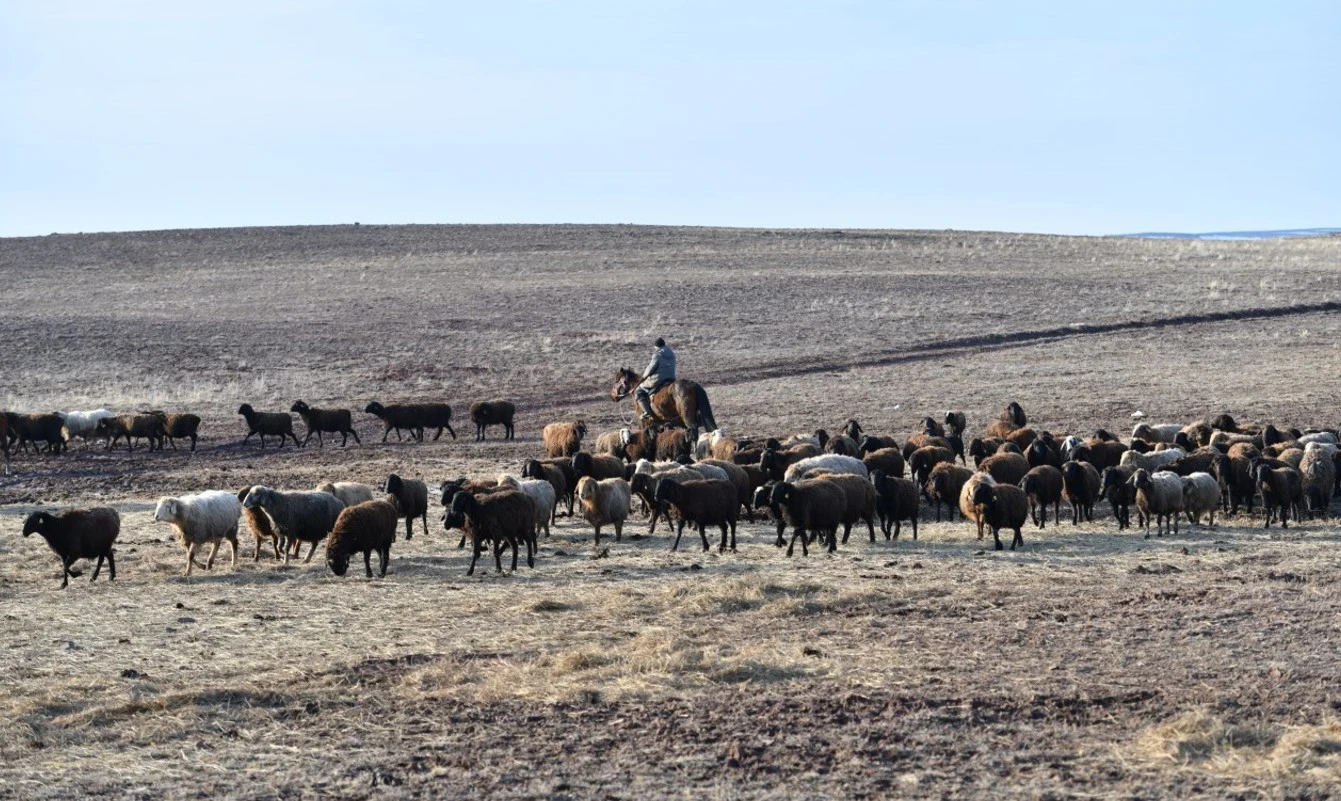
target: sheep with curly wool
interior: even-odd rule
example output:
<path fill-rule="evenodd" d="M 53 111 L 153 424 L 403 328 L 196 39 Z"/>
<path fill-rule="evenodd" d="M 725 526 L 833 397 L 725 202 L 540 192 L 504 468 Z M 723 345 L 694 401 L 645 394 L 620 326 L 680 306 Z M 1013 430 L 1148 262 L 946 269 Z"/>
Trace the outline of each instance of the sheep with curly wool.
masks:
<path fill-rule="evenodd" d="M 1018 485 L 1031 468 L 1026 457 L 1017 453 L 998 453 L 984 460 L 978 467 L 980 471 L 989 473 L 1000 484 Z"/>
<path fill-rule="evenodd" d="M 73 563 L 80 559 L 97 559 L 91 581 L 96 581 L 105 560 L 108 566 L 110 581 L 116 578 L 114 546 L 119 533 L 120 521 L 118 512 L 108 506 L 82 509 L 66 509 L 52 513 L 43 511 L 32 512 L 25 520 L 22 533 L 25 538 L 35 533 L 41 535 L 52 551 L 60 557 L 62 565 L 62 588 L 66 588 L 70 577 L 78 578 L 83 572 L 72 568 Z"/>
<path fill-rule="evenodd" d="M 1158 471 L 1170 463 L 1185 457 L 1188 453 L 1177 447 L 1142 454 L 1132 450 L 1124 451 L 1118 464 L 1126 465 L 1130 464 L 1137 468 L 1152 472 Z"/>
<path fill-rule="evenodd" d="M 991 487 L 996 485 L 996 480 L 988 473 L 979 471 L 974 473 L 961 487 L 959 498 L 959 506 L 962 519 L 972 522 L 976 527 L 978 540 L 983 540 L 987 519 L 985 510 L 977 499 L 980 495 L 979 489 L 984 486 Z"/>
<path fill-rule="evenodd" d="M 361 482 L 339 481 L 337 482 L 324 482 L 314 487 L 318 491 L 325 492 L 338 498 L 346 508 L 377 499 L 377 490 L 372 486 Z"/>
<path fill-rule="evenodd" d="M 1328 516 L 1329 511 L 1334 494 L 1337 477 L 1334 459 L 1335 444 L 1315 441 L 1306 445 L 1303 458 L 1298 468 L 1301 474 L 1302 492 L 1307 502 L 1310 516 L 1315 515 Z"/>
<path fill-rule="evenodd" d="M 242 506 L 233 492 L 212 490 L 196 494 L 159 499 L 154 514 L 155 521 L 168 523 L 175 529 L 178 539 L 185 546 L 187 559 L 185 575 L 191 575 L 197 548 L 207 544 L 212 546 L 204 568 L 211 569 L 221 543 L 226 540 L 230 545 L 232 566 L 236 569 L 238 547 L 237 532 Z"/>

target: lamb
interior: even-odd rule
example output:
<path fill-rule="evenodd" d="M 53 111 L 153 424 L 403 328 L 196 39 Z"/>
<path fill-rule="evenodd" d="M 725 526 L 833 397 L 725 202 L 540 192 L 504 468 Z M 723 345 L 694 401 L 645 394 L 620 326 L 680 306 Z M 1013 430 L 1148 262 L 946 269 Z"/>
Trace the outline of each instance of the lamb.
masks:
<path fill-rule="evenodd" d="M 128 450 L 133 451 L 133 438 L 143 438 L 149 441 L 149 450 L 161 449 L 166 433 L 163 419 L 154 414 L 139 414 L 137 415 L 118 415 L 99 420 L 95 429 L 98 436 L 107 438 L 106 450 L 110 450 L 120 438 L 124 437 L 127 443 Z"/>
<path fill-rule="evenodd" d="M 512 571 L 517 570 L 518 542 L 526 545 L 528 566 L 534 567 L 535 504 L 520 491 L 504 490 L 496 492 L 476 494 L 461 492 L 453 497 L 450 507 L 444 516 L 444 523 L 447 529 L 457 528 L 463 530 L 472 542 L 472 557 L 466 576 L 473 575 L 479 557 L 487 543 L 492 543 L 497 571 L 502 573 L 501 552 L 507 545 L 512 547 Z"/>
<path fill-rule="evenodd" d="M 977 499 L 980 495 L 979 488 L 985 486 L 990 487 L 995 486 L 997 482 L 990 474 L 980 471 L 974 473 L 962 486 L 959 497 L 959 506 L 962 518 L 972 522 L 977 526 L 977 539 L 982 540 L 984 536 L 984 526 L 988 524 L 985 509 Z"/>
<path fill-rule="evenodd" d="M 925 494 L 935 506 L 936 522 L 940 522 L 940 508 L 942 504 L 946 507 L 949 518 L 952 521 L 963 486 L 974 474 L 974 470 L 951 463 L 941 463 L 934 468 L 923 486 Z"/>
<path fill-rule="evenodd" d="M 778 511 L 780 531 L 790 524 L 794 532 L 787 548 L 787 556 L 791 558 L 798 538 L 802 546 L 803 556 L 808 555 L 807 538 L 809 533 L 819 534 L 822 543 L 827 543 L 829 552 L 836 551 L 836 531 L 842 520 L 847 508 L 847 497 L 842 487 L 833 481 L 818 478 L 801 480 L 795 483 L 781 482 L 774 485 L 769 500 L 769 505 Z"/>
<path fill-rule="evenodd" d="M 868 477 L 868 471 L 862 461 L 854 457 L 835 454 L 823 454 L 798 461 L 786 469 L 783 476 L 784 481 L 791 482 L 805 478 L 806 473 L 817 470 L 825 470 L 835 473 L 846 473 L 859 476 L 864 479 Z"/>
<path fill-rule="evenodd" d="M 1299 467 L 1302 483 L 1302 492 L 1307 502 L 1310 515 L 1317 514 L 1327 516 L 1333 498 L 1337 475 L 1332 451 L 1327 448 L 1325 443 L 1314 441 L 1306 446 L 1304 456 Z"/>
<path fill-rule="evenodd" d="M 1172 462 L 1187 456 L 1186 452 L 1178 448 L 1169 448 L 1161 451 L 1156 451 L 1144 454 L 1129 450 L 1122 455 L 1119 463 L 1123 465 L 1131 464 L 1137 468 L 1152 472 L 1157 471 Z"/>
<path fill-rule="evenodd" d="M 388 475 L 383 489 L 388 494 L 394 497 L 397 508 L 401 516 L 405 518 L 407 531 L 406 542 L 411 541 L 413 533 L 413 519 L 420 517 L 425 535 L 427 535 L 428 492 L 426 483 L 421 480 L 403 478 L 393 473 Z"/>
<path fill-rule="evenodd" d="M 871 480 L 876 496 L 876 509 L 880 519 L 882 532 L 887 542 L 891 537 L 891 526 L 893 539 L 898 540 L 902 521 L 906 520 L 911 523 L 913 540 L 917 540 L 919 496 L 918 486 L 914 481 L 900 477 L 889 476 L 877 469 L 871 472 Z"/>
<path fill-rule="evenodd" d="M 514 424 L 515 406 L 512 402 L 504 400 L 474 402 L 469 409 L 471 420 L 476 426 L 476 441 L 483 441 L 486 437 L 487 428 L 494 425 L 502 425 L 504 429 L 504 440 L 514 440 Z"/>
<path fill-rule="evenodd" d="M 1214 476 L 1206 472 L 1194 472 L 1183 478 L 1183 509 L 1190 523 L 1199 525 L 1203 515 L 1207 515 L 1209 525 L 1214 526 L 1215 511 L 1221 505 L 1221 486 Z"/>
<path fill-rule="evenodd" d="M 874 522 L 877 511 L 877 499 L 874 486 L 867 478 L 850 474 L 831 473 L 827 472 L 816 477 L 834 482 L 844 489 L 846 505 L 841 521 L 843 528 L 842 543 L 847 544 L 852 526 L 859 522 L 866 522 L 870 541 L 875 543 Z"/>
<path fill-rule="evenodd" d="M 1276 509 L 1280 511 L 1281 528 L 1288 528 L 1289 509 L 1296 505 L 1303 496 L 1302 483 L 1300 472 L 1289 466 L 1273 467 L 1263 459 L 1254 462 L 1251 471 L 1262 497 L 1265 516 L 1264 527 L 1269 528 Z"/>
<path fill-rule="evenodd" d="M 342 437 L 342 448 L 346 445 L 349 436 L 353 436 L 357 444 L 361 444 L 358 434 L 352 427 L 352 417 L 349 409 L 333 409 L 313 408 L 300 399 L 293 404 L 290 411 L 299 414 L 307 426 L 307 433 L 303 441 L 305 445 L 314 433 L 318 436 L 319 447 L 324 447 L 321 433 L 340 433 Z"/>
<path fill-rule="evenodd" d="M 178 538 L 186 548 L 187 561 L 185 575 L 191 575 L 197 548 L 207 543 L 212 546 L 204 568 L 211 569 L 221 543 L 226 540 L 230 545 L 232 566 L 236 569 L 238 546 L 237 537 L 238 521 L 243 507 L 232 492 L 211 490 L 192 495 L 161 498 L 157 504 L 154 517 L 155 521 L 169 523 L 175 530 Z"/>
<path fill-rule="evenodd" d="M 550 536 L 550 523 L 554 516 L 557 503 L 557 496 L 553 487 L 546 479 L 520 479 L 511 475 L 503 474 L 497 478 L 499 487 L 507 487 L 520 491 L 530 499 L 536 508 L 535 521 L 536 529 L 533 536 L 537 538 L 542 528 L 546 537 Z"/>
<path fill-rule="evenodd" d="M 704 551 L 711 549 L 706 534 L 706 525 L 716 525 L 722 530 L 718 553 L 726 552 L 728 545 L 728 529 L 730 533 L 730 550 L 735 553 L 736 547 L 735 534 L 740 505 L 736 489 L 728 480 L 708 479 L 680 482 L 662 478 L 656 482 L 653 497 L 658 504 L 668 504 L 682 522 L 689 522 L 700 534 Z M 671 551 L 677 551 L 683 529 L 681 525 Z"/>
<path fill-rule="evenodd" d="M 1054 510 L 1054 522 L 1060 525 L 1060 504 L 1062 499 L 1063 477 L 1061 470 L 1054 466 L 1045 464 L 1033 467 L 1018 484 L 1027 497 L 1030 513 L 1036 525 L 1041 529 L 1045 528 L 1048 505 L 1052 505 Z"/>
<path fill-rule="evenodd" d="M 551 423 L 542 428 L 542 437 L 546 457 L 552 458 L 569 457 L 573 456 L 580 450 L 582 439 L 586 436 L 587 428 L 585 422 L 581 420 Z"/>
<path fill-rule="evenodd" d="M 326 541 L 326 555 L 327 565 L 336 576 L 344 576 L 347 572 L 350 554 L 362 552 L 365 564 L 366 578 L 372 578 L 373 574 L 370 562 L 371 552 L 377 552 L 379 559 L 379 577 L 385 577 L 391 546 L 395 539 L 398 522 L 398 511 L 390 500 L 373 500 L 346 507 L 340 512 Z"/>
<path fill-rule="evenodd" d="M 600 531 L 603 526 L 610 525 L 614 527 L 617 543 L 621 539 L 624 520 L 628 517 L 631 507 L 631 496 L 629 484 L 621 478 L 612 478 L 600 480 L 587 476 L 579 479 L 577 486 L 577 495 L 584 519 L 593 526 L 596 546 L 599 546 Z"/>
<path fill-rule="evenodd" d="M 1018 546 L 1023 548 L 1022 528 L 1028 518 L 1029 510 L 1028 501 L 1023 490 L 1014 485 L 1002 484 L 989 485 L 980 483 L 974 488 L 973 503 L 980 510 L 985 521 L 992 531 L 996 550 L 1004 550 L 998 531 L 1003 527 L 1013 529 L 1014 533 L 1011 546 L 1012 552 Z"/>
<path fill-rule="evenodd" d="M 57 412 L 64 422 L 62 437 L 67 443 L 76 437 L 84 440 L 85 444 L 96 435 L 96 427 L 99 420 L 115 416 L 115 412 L 106 408 L 95 409 L 97 410 Z"/>
<path fill-rule="evenodd" d="M 281 449 L 287 437 L 292 438 L 296 446 L 301 444 L 294 433 L 292 417 L 288 413 L 280 412 L 256 412 L 250 404 L 244 403 L 239 408 L 237 413 L 245 418 L 249 431 L 243 441 L 244 445 L 252 435 L 259 435 L 260 447 L 264 450 L 264 440 L 267 435 L 279 437 Z"/>
<path fill-rule="evenodd" d="M 1029 461 L 1022 455 L 1014 453 L 999 453 L 984 460 L 978 467 L 980 471 L 990 473 L 998 484 L 1018 485 L 1030 469 Z"/>
<path fill-rule="evenodd" d="M 62 433 L 64 422 L 58 414 L 38 413 L 34 414 L 10 414 L 8 419 L 11 436 L 17 437 L 17 446 L 26 452 L 29 443 L 33 444 L 34 452 L 39 448 L 38 443 L 45 443 L 49 452 L 58 453 L 65 448 L 65 439 Z M 106 420 L 100 420 L 99 426 Z"/>
<path fill-rule="evenodd" d="M 862 459 L 868 470 L 868 473 L 880 470 L 888 476 L 902 478 L 905 473 L 905 461 L 899 449 L 891 447 L 877 449 L 866 452 Z"/>
<path fill-rule="evenodd" d="M 451 425 L 452 409 L 448 403 L 434 402 L 383 405 L 376 400 L 366 405 L 364 411 L 379 418 L 384 424 L 384 433 L 382 442 L 386 442 L 391 429 L 395 429 L 399 439 L 401 430 L 408 430 L 416 441 L 423 442 L 426 429 L 436 429 L 433 440 L 437 441 L 445 430 L 455 441 L 457 437 Z M 319 443 L 321 430 L 342 433 L 345 429 L 321 426 L 318 431 Z M 332 426 L 342 421 L 336 416 L 327 420 Z M 333 410 L 337 413 L 349 414 L 346 410 Z M 293 410 L 301 413 L 296 404 Z M 349 434 L 355 433 L 349 428 Z M 359 438 L 354 434 L 357 443 Z"/>
<path fill-rule="evenodd" d="M 1097 469 L 1089 462 L 1072 461 L 1063 464 L 1062 470 L 1063 482 L 1063 497 L 1072 508 L 1073 525 L 1079 525 L 1081 521 L 1093 522 L 1093 506 L 1099 495 L 1100 489 L 1100 478 Z"/>
<path fill-rule="evenodd" d="M 255 486 L 251 485 L 243 488 L 236 494 L 242 513 L 255 540 L 254 562 L 258 562 L 264 541 L 268 539 L 271 543 L 276 561 L 280 560 L 279 545 L 279 538 L 269 518 L 262 509 L 241 506 L 247 495 Z"/>
<path fill-rule="evenodd" d="M 200 416 L 189 413 L 176 413 L 170 414 L 160 410 L 142 411 L 141 414 L 157 416 L 163 423 L 163 437 L 176 450 L 175 439 L 191 439 L 190 451 L 195 452 L 198 437 L 198 431 L 201 421 Z"/>
<path fill-rule="evenodd" d="M 623 478 L 625 471 L 625 463 L 616 457 L 601 455 L 595 455 L 581 451 L 572 456 L 572 465 L 575 476 L 579 480 L 583 477 L 588 476 L 598 479 Z"/>
<path fill-rule="evenodd" d="M 1130 526 L 1130 508 L 1136 501 L 1136 490 L 1129 482 L 1136 469 L 1129 465 L 1108 467 L 1103 470 L 1100 478 L 1101 496 L 1108 498 L 1120 531 Z M 1138 509 L 1138 523 L 1144 524 Z"/>
<path fill-rule="evenodd" d="M 110 581 L 115 579 L 114 545 L 119 533 L 120 521 L 118 513 L 108 506 L 83 509 L 67 509 L 53 513 L 33 512 L 26 518 L 22 532 L 24 538 L 36 533 L 43 537 L 52 551 L 60 557 L 62 564 L 62 589 L 66 588 L 70 577 L 78 578 L 83 572 L 70 567 L 79 559 L 97 559 L 91 581 L 96 581 L 105 559 L 108 566 Z"/>
<path fill-rule="evenodd" d="M 1138 468 L 1129 483 L 1136 489 L 1136 501 L 1138 508 L 1145 517 L 1145 535 L 1148 539 L 1151 519 L 1156 522 L 1156 535 L 1160 536 L 1164 533 L 1169 533 L 1178 534 L 1178 515 L 1183 509 L 1183 479 L 1175 474 L 1167 472 L 1152 473 L 1143 468 Z"/>
<path fill-rule="evenodd" d="M 243 499 L 242 507 L 262 510 L 270 519 L 272 528 L 279 538 L 286 565 L 290 558 L 292 548 L 301 549 L 301 543 L 307 542 L 311 544 L 305 563 L 310 562 L 318 544 L 327 538 L 344 506 L 333 494 L 317 491 L 280 491 L 261 484 L 252 488 Z"/>
<path fill-rule="evenodd" d="M 550 483 L 554 490 L 557 499 L 566 500 L 568 514 L 572 516 L 573 496 L 572 490 L 575 486 L 575 481 L 570 484 L 564 471 L 558 465 L 546 464 L 538 460 L 528 459 L 523 463 L 522 476 L 530 479 L 545 480 Z M 557 505 L 551 523 L 557 520 Z"/>

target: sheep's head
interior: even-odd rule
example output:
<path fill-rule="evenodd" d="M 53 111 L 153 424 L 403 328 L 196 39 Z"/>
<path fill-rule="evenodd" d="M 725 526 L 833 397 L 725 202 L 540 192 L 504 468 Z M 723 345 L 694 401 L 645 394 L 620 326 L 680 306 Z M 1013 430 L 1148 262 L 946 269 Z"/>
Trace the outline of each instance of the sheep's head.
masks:
<path fill-rule="evenodd" d="M 244 403 L 239 406 L 237 414 L 247 416 L 254 414 L 254 409 L 250 404 Z"/>
<path fill-rule="evenodd" d="M 985 483 L 979 483 L 974 487 L 971 498 L 974 505 L 990 506 L 994 499 L 993 487 Z"/>
<path fill-rule="evenodd" d="M 758 509 L 767 507 L 770 505 L 772 486 L 768 485 L 764 485 L 756 488 L 752 496 L 751 508 Z"/>
<path fill-rule="evenodd" d="M 264 506 L 271 498 L 273 494 L 273 490 L 264 486 L 259 485 L 251 488 L 243 500 L 241 505 L 245 508 L 252 509 Z"/>
<path fill-rule="evenodd" d="M 580 420 L 575 423 L 574 430 L 576 435 L 579 440 L 585 438 L 587 431 L 587 427 L 584 421 Z"/>
<path fill-rule="evenodd" d="M 380 416 L 384 411 L 384 407 L 379 402 L 373 401 L 366 405 L 364 410 L 366 414 L 371 414 L 375 416 Z"/>
<path fill-rule="evenodd" d="M 399 475 L 394 474 L 389 474 L 384 485 L 384 491 L 393 495 L 399 495 L 403 488 L 403 482 Z"/>
<path fill-rule="evenodd" d="M 464 528 L 468 511 L 474 506 L 474 498 L 467 492 L 460 492 L 452 499 L 451 504 L 443 518 L 445 529 L 460 529 Z"/>
<path fill-rule="evenodd" d="M 296 413 L 303 414 L 311 411 L 311 407 L 302 400 L 298 400 L 291 406 L 290 411 Z"/>
<path fill-rule="evenodd" d="M 674 503 L 679 493 L 679 487 L 677 483 L 667 479 L 664 478 L 657 480 L 653 492 L 653 500 L 659 503 L 668 501 Z"/>
<path fill-rule="evenodd" d="M 773 485 L 769 500 L 769 506 L 776 506 L 788 503 L 794 495 L 795 487 L 791 484 L 787 482 L 778 482 Z"/>
<path fill-rule="evenodd" d="M 529 459 L 523 463 L 522 473 L 523 477 L 532 478 L 543 479 L 545 476 L 540 464 L 537 460 Z"/>
<path fill-rule="evenodd" d="M 180 502 L 174 498 L 164 498 L 160 499 L 156 507 L 154 518 L 156 522 L 169 522 L 177 519 L 180 515 Z"/>
<path fill-rule="evenodd" d="M 577 482 L 577 495 L 580 500 L 588 500 L 594 497 L 597 492 L 597 481 L 589 476 L 584 476 Z"/>
<path fill-rule="evenodd" d="M 346 553 L 331 553 L 328 549 L 327 563 L 334 574 L 339 577 L 345 576 L 349 565 L 349 555 Z"/>
<path fill-rule="evenodd" d="M 814 431 L 813 435 L 821 449 L 826 445 L 829 439 L 829 433 L 824 429 L 821 428 Z"/>
<path fill-rule="evenodd" d="M 579 476 L 586 476 L 590 475 L 593 469 L 593 464 L 591 455 L 585 451 L 580 451 L 572 456 L 572 466 L 575 473 Z"/>
<path fill-rule="evenodd" d="M 26 518 L 22 533 L 25 538 L 35 533 L 45 536 L 49 522 L 53 519 L 49 513 L 43 512 L 33 512 Z"/>
<path fill-rule="evenodd" d="M 849 419 L 846 424 L 844 430 L 844 434 L 855 441 L 860 439 L 863 431 L 856 419 Z"/>
<path fill-rule="evenodd" d="M 1130 480 L 1131 485 L 1139 489 L 1148 489 L 1153 483 L 1149 472 L 1143 468 L 1136 471 Z"/>

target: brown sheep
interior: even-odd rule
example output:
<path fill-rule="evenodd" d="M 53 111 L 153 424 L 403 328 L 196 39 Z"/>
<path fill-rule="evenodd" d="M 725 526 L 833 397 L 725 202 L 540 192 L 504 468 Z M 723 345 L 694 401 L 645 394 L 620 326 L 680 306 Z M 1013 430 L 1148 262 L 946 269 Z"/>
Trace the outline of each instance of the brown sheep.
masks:
<path fill-rule="evenodd" d="M 1015 453 L 999 453 L 981 462 L 979 470 L 991 474 L 998 484 L 1018 485 L 1030 469 L 1029 463 L 1023 455 Z"/>
<path fill-rule="evenodd" d="M 990 474 L 980 471 L 973 474 L 962 486 L 959 498 L 959 506 L 962 518 L 975 524 L 977 531 L 977 539 L 982 540 L 984 536 L 984 527 L 988 524 L 985 509 L 978 500 L 980 487 L 994 487 L 997 483 Z"/>
<path fill-rule="evenodd" d="M 542 438 L 544 445 L 545 455 L 550 458 L 572 457 L 581 449 L 581 443 L 587 432 L 586 422 L 579 420 L 573 421 L 551 423 L 542 428 Z"/>
<path fill-rule="evenodd" d="M 494 425 L 502 425 L 504 429 L 504 440 L 514 440 L 514 418 L 516 409 L 514 404 L 505 400 L 493 400 L 473 403 L 469 409 L 471 420 L 476 426 L 476 441 L 483 441 L 486 437 L 487 428 Z"/>
<path fill-rule="evenodd" d="M 1036 525 L 1041 529 L 1046 528 L 1047 506 L 1052 505 L 1054 510 L 1054 522 L 1060 524 L 1060 504 L 1062 499 L 1063 477 L 1061 470 L 1051 465 L 1041 465 L 1030 469 L 1020 483 L 1020 487 L 1024 492 L 1028 500 L 1031 515 Z"/>
<path fill-rule="evenodd" d="M 847 503 L 841 521 L 843 528 L 842 544 L 847 544 L 851 529 L 855 523 L 863 522 L 867 525 L 870 542 L 875 542 L 874 525 L 876 514 L 876 494 L 874 486 L 868 478 L 848 474 L 826 473 L 816 477 L 836 483 L 844 490 Z"/>
<path fill-rule="evenodd" d="M 1063 497 L 1072 507 L 1073 525 L 1079 525 L 1083 517 L 1086 522 L 1093 522 L 1093 506 L 1098 497 L 1101 486 L 1099 473 L 1095 466 L 1087 462 L 1071 461 L 1064 464 L 1062 468 L 1063 482 Z"/>
<path fill-rule="evenodd" d="M 940 522 L 940 508 L 943 503 L 947 507 L 949 520 L 953 520 L 963 486 L 974 474 L 974 470 L 951 463 L 941 463 L 934 468 L 924 486 L 926 494 L 935 506 L 936 521 Z"/>
<path fill-rule="evenodd" d="M 933 445 L 929 445 L 918 449 L 907 457 L 909 470 L 913 479 L 920 485 L 924 485 L 932 470 L 936 465 L 947 462 L 954 463 L 954 453 L 950 449 Z"/>
<path fill-rule="evenodd" d="M 1002 527 L 1013 529 L 1014 533 L 1011 546 L 1012 552 L 1018 546 L 1023 548 L 1022 528 L 1028 518 L 1028 501 L 1023 490 L 1014 485 L 998 484 L 994 486 L 982 484 L 975 487 L 973 503 L 981 509 L 987 523 L 991 527 L 996 550 L 1004 550 L 998 533 Z"/>
<path fill-rule="evenodd" d="M 866 453 L 862 460 L 867 467 L 868 471 L 880 470 L 888 476 L 902 478 L 905 474 L 905 461 L 899 449 L 891 447 L 874 450 Z"/>
<path fill-rule="evenodd" d="M 706 533 L 706 525 L 716 525 L 722 530 L 718 553 L 724 553 L 728 546 L 728 529 L 730 533 L 730 551 L 736 551 L 735 533 L 740 507 L 735 487 L 728 481 L 717 479 L 703 479 L 683 482 L 661 479 L 656 482 L 653 494 L 654 500 L 658 505 L 668 504 L 682 524 L 688 522 L 698 531 L 702 540 L 703 549 L 706 553 L 710 548 Z M 677 550 L 684 527 L 680 524 L 672 550 Z"/>
<path fill-rule="evenodd" d="M 336 576 L 345 576 L 351 554 L 361 552 L 364 558 L 366 577 L 372 579 L 371 553 L 375 551 L 379 558 L 379 575 L 385 578 L 391 545 L 394 541 L 398 524 L 398 511 L 391 498 L 386 500 L 374 500 L 347 507 L 338 516 L 326 542 L 326 557 L 328 566 Z"/>
<path fill-rule="evenodd" d="M 342 447 L 346 446 L 348 437 L 352 436 L 357 444 L 361 444 L 357 433 L 352 426 L 352 417 L 349 409 L 335 409 L 313 408 L 301 399 L 292 404 L 290 411 L 299 414 L 307 426 L 307 433 L 303 441 L 304 446 L 315 432 L 318 437 L 319 447 L 324 447 L 322 433 L 340 433 L 342 437 Z"/>
<path fill-rule="evenodd" d="M 279 543 L 279 538 L 272 525 L 270 519 L 263 509 L 242 506 L 242 516 L 246 520 L 255 540 L 254 562 L 258 562 L 264 540 L 269 539 L 274 550 L 274 556 L 276 561 L 280 560 Z M 254 486 L 246 486 L 236 494 L 240 504 L 245 499 Z"/>
<path fill-rule="evenodd" d="M 264 440 L 267 435 L 279 437 L 281 449 L 283 447 L 286 437 L 291 438 L 296 446 L 301 445 L 293 429 L 293 420 L 289 413 L 281 412 L 256 412 L 250 404 L 243 403 L 239 408 L 237 413 L 243 416 L 247 423 L 249 430 L 243 441 L 244 444 L 253 435 L 259 435 L 260 447 L 264 450 Z"/>
<path fill-rule="evenodd" d="M 903 520 L 911 521 L 913 541 L 917 540 L 919 493 L 917 484 L 911 480 L 887 475 L 877 469 L 872 472 L 870 481 L 875 491 L 877 512 L 880 518 L 882 531 L 887 541 L 891 538 L 891 527 L 893 539 L 897 541 Z"/>

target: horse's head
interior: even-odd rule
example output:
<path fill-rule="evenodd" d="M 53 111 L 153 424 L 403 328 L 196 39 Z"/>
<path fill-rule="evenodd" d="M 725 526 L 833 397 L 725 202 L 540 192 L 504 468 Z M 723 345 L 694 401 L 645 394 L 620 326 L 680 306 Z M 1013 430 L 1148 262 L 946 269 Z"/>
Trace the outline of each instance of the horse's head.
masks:
<path fill-rule="evenodd" d="M 626 397 L 632 392 L 637 382 L 637 374 L 630 369 L 622 366 L 617 372 L 616 377 L 616 382 L 611 390 L 610 395 L 612 401 L 617 402 Z"/>

